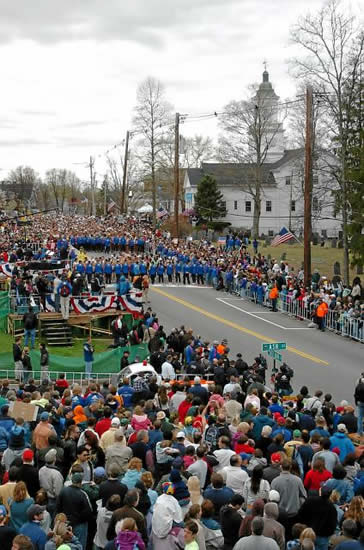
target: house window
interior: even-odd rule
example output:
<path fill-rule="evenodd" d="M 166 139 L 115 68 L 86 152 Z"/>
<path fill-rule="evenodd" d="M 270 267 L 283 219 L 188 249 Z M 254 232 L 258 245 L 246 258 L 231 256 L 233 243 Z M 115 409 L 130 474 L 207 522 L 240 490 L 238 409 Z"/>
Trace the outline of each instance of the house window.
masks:
<path fill-rule="evenodd" d="M 293 200 L 291 202 L 291 210 L 293 213 L 296 209 L 296 202 L 297 201 Z"/>
<path fill-rule="evenodd" d="M 266 212 L 271 212 L 272 210 L 272 201 L 268 200 L 267 202 L 266 200 Z"/>
<path fill-rule="evenodd" d="M 285 179 L 285 184 L 288 186 L 292 185 L 291 184 L 291 176 L 286 176 Z"/>
<path fill-rule="evenodd" d="M 238 208 L 238 201 L 236 200 L 234 200 L 234 210 L 237 210 Z"/>
<path fill-rule="evenodd" d="M 221 208 L 226 210 L 226 201 L 221 201 Z"/>
<path fill-rule="evenodd" d="M 312 204 L 312 208 L 314 212 L 317 212 L 319 209 L 319 202 L 317 197 L 313 197 Z"/>
<path fill-rule="evenodd" d="M 269 237 L 273 237 L 274 235 L 274 231 L 272 230 L 268 230 L 268 235 Z"/>
<path fill-rule="evenodd" d="M 251 212 L 251 201 L 245 201 L 245 212 Z"/>

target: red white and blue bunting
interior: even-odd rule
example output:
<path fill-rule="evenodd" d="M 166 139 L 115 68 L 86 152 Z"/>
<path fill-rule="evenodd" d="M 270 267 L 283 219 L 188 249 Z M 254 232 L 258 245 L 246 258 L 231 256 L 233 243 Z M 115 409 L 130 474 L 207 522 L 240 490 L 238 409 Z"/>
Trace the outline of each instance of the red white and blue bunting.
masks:
<path fill-rule="evenodd" d="M 117 308 L 119 302 L 122 308 L 122 309 L 131 313 L 136 317 L 140 315 L 142 311 L 142 292 L 137 291 L 137 292 L 122 296 L 110 295 L 88 296 L 77 298 L 70 297 L 70 307 L 78 314 L 103 312 Z M 55 294 L 51 295 L 47 295 L 45 303 L 47 312 L 56 312 Z"/>

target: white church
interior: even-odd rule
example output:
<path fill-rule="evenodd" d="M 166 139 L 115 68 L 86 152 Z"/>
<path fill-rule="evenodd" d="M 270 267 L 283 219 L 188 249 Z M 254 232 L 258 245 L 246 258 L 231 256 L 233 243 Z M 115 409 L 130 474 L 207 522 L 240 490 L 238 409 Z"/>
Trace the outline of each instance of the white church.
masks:
<path fill-rule="evenodd" d="M 291 229 L 298 236 L 303 234 L 303 214 L 304 210 L 303 187 L 304 149 L 285 149 L 285 131 L 283 125 L 278 119 L 279 105 L 279 97 L 275 94 L 266 69 L 256 95 L 261 94 L 265 101 L 269 102 L 276 115 L 269 130 L 272 134 L 268 139 L 269 146 L 262 169 L 263 177 L 261 215 L 259 227 L 259 235 L 273 236 L 284 226 Z M 186 170 L 184 181 L 184 189 L 185 209 L 194 208 L 194 197 L 199 182 L 205 174 L 214 177 L 226 203 L 227 216 L 222 220 L 230 223 L 233 228 L 251 229 L 253 224 L 253 215 L 254 205 L 253 198 L 244 184 L 247 177 L 251 177 L 253 165 L 245 164 L 217 163 L 205 162 L 198 168 L 191 168 Z M 328 181 L 327 170 L 313 172 L 312 229 L 320 238 L 340 238 L 341 227 L 340 219 L 336 219 L 332 195 L 326 189 L 335 187 L 335 182 Z"/>

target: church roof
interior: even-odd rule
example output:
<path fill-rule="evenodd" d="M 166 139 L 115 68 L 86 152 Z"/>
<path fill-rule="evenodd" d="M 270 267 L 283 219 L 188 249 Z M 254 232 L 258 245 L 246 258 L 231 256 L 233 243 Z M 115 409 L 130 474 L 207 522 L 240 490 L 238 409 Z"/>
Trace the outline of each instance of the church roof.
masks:
<path fill-rule="evenodd" d="M 254 183 L 254 164 L 232 163 L 203 163 L 201 168 L 191 168 L 187 170 L 188 177 L 191 186 L 197 186 L 201 179 L 206 175 L 214 177 L 219 187 L 236 186 L 243 186 Z M 267 164 L 263 166 L 263 186 L 274 186 L 276 183 L 273 174 L 270 169 L 271 165 Z"/>
<path fill-rule="evenodd" d="M 255 167 L 255 163 L 202 163 L 201 168 L 191 168 L 186 171 L 189 179 L 191 187 L 196 187 L 202 178 L 206 175 L 214 177 L 219 187 L 244 186 L 249 184 L 253 185 L 255 178 L 254 173 Z M 274 177 L 273 171 L 285 164 L 300 157 L 303 153 L 303 149 L 293 149 L 291 150 L 285 150 L 282 158 L 274 163 L 267 163 L 262 165 L 263 175 L 263 186 L 268 187 L 274 187 L 277 183 Z"/>

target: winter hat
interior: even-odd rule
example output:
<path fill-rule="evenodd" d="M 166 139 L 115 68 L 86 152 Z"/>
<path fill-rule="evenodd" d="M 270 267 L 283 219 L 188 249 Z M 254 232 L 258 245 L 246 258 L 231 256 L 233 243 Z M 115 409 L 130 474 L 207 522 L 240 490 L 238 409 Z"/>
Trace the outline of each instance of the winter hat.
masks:
<path fill-rule="evenodd" d="M 172 483 L 170 482 L 166 482 L 162 484 L 162 490 L 164 494 L 168 494 L 173 496 L 174 492 L 174 488 Z"/>
<path fill-rule="evenodd" d="M 340 451 L 339 447 L 335 447 L 332 449 L 332 453 L 333 452 L 339 456 L 340 456 Z"/>
<path fill-rule="evenodd" d="M 279 417 L 277 421 L 278 425 L 283 426 L 285 425 L 285 418 L 281 416 L 282 417 Z"/>
<path fill-rule="evenodd" d="M 120 419 L 118 417 L 114 417 L 111 422 L 111 426 L 118 427 L 120 427 Z"/>
<path fill-rule="evenodd" d="M 341 423 L 337 425 L 337 431 L 343 433 L 348 433 L 347 429 L 345 424 Z"/>
<path fill-rule="evenodd" d="M 24 433 L 24 429 L 20 426 L 15 425 L 11 430 L 10 435 L 9 444 L 9 448 L 13 450 L 21 449 L 24 448 L 25 444 Z"/>
<path fill-rule="evenodd" d="M 180 481 L 182 480 L 181 475 L 179 471 L 175 469 L 173 469 L 172 471 L 171 469 L 170 475 L 169 477 L 171 482 L 175 483 Z"/>
<path fill-rule="evenodd" d="M 301 436 L 301 431 L 299 429 L 295 429 L 293 432 L 293 437 L 296 438 L 300 438 Z"/>
<path fill-rule="evenodd" d="M 172 465 L 172 467 L 175 469 L 179 469 L 184 465 L 182 457 L 177 457 L 173 460 Z"/>
<path fill-rule="evenodd" d="M 77 484 L 81 483 L 83 479 L 83 474 L 80 472 L 74 472 L 71 477 L 71 479 L 72 483 Z"/>
<path fill-rule="evenodd" d="M 161 420 L 165 419 L 166 415 L 164 411 L 160 411 L 157 413 L 157 417 L 156 415 L 157 420 Z"/>
<path fill-rule="evenodd" d="M 280 493 L 278 491 L 274 490 L 270 490 L 269 493 L 269 497 L 268 497 L 270 502 L 276 502 L 276 503 L 280 502 Z"/>
<path fill-rule="evenodd" d="M 272 453 L 271 458 L 271 462 L 274 464 L 279 464 L 281 461 L 281 454 L 278 452 L 274 452 L 276 453 Z"/>
<path fill-rule="evenodd" d="M 57 452 L 56 449 L 51 449 L 46 453 L 45 458 L 45 462 L 47 463 L 51 463 L 55 461 L 57 456 Z"/>
<path fill-rule="evenodd" d="M 30 449 L 25 449 L 22 455 L 22 459 L 26 461 L 32 461 L 34 457 L 34 454 L 32 450 Z"/>
<path fill-rule="evenodd" d="M 98 479 L 105 477 L 106 479 L 106 472 L 104 468 L 102 467 L 98 467 L 94 469 L 94 478 L 100 478 Z"/>

